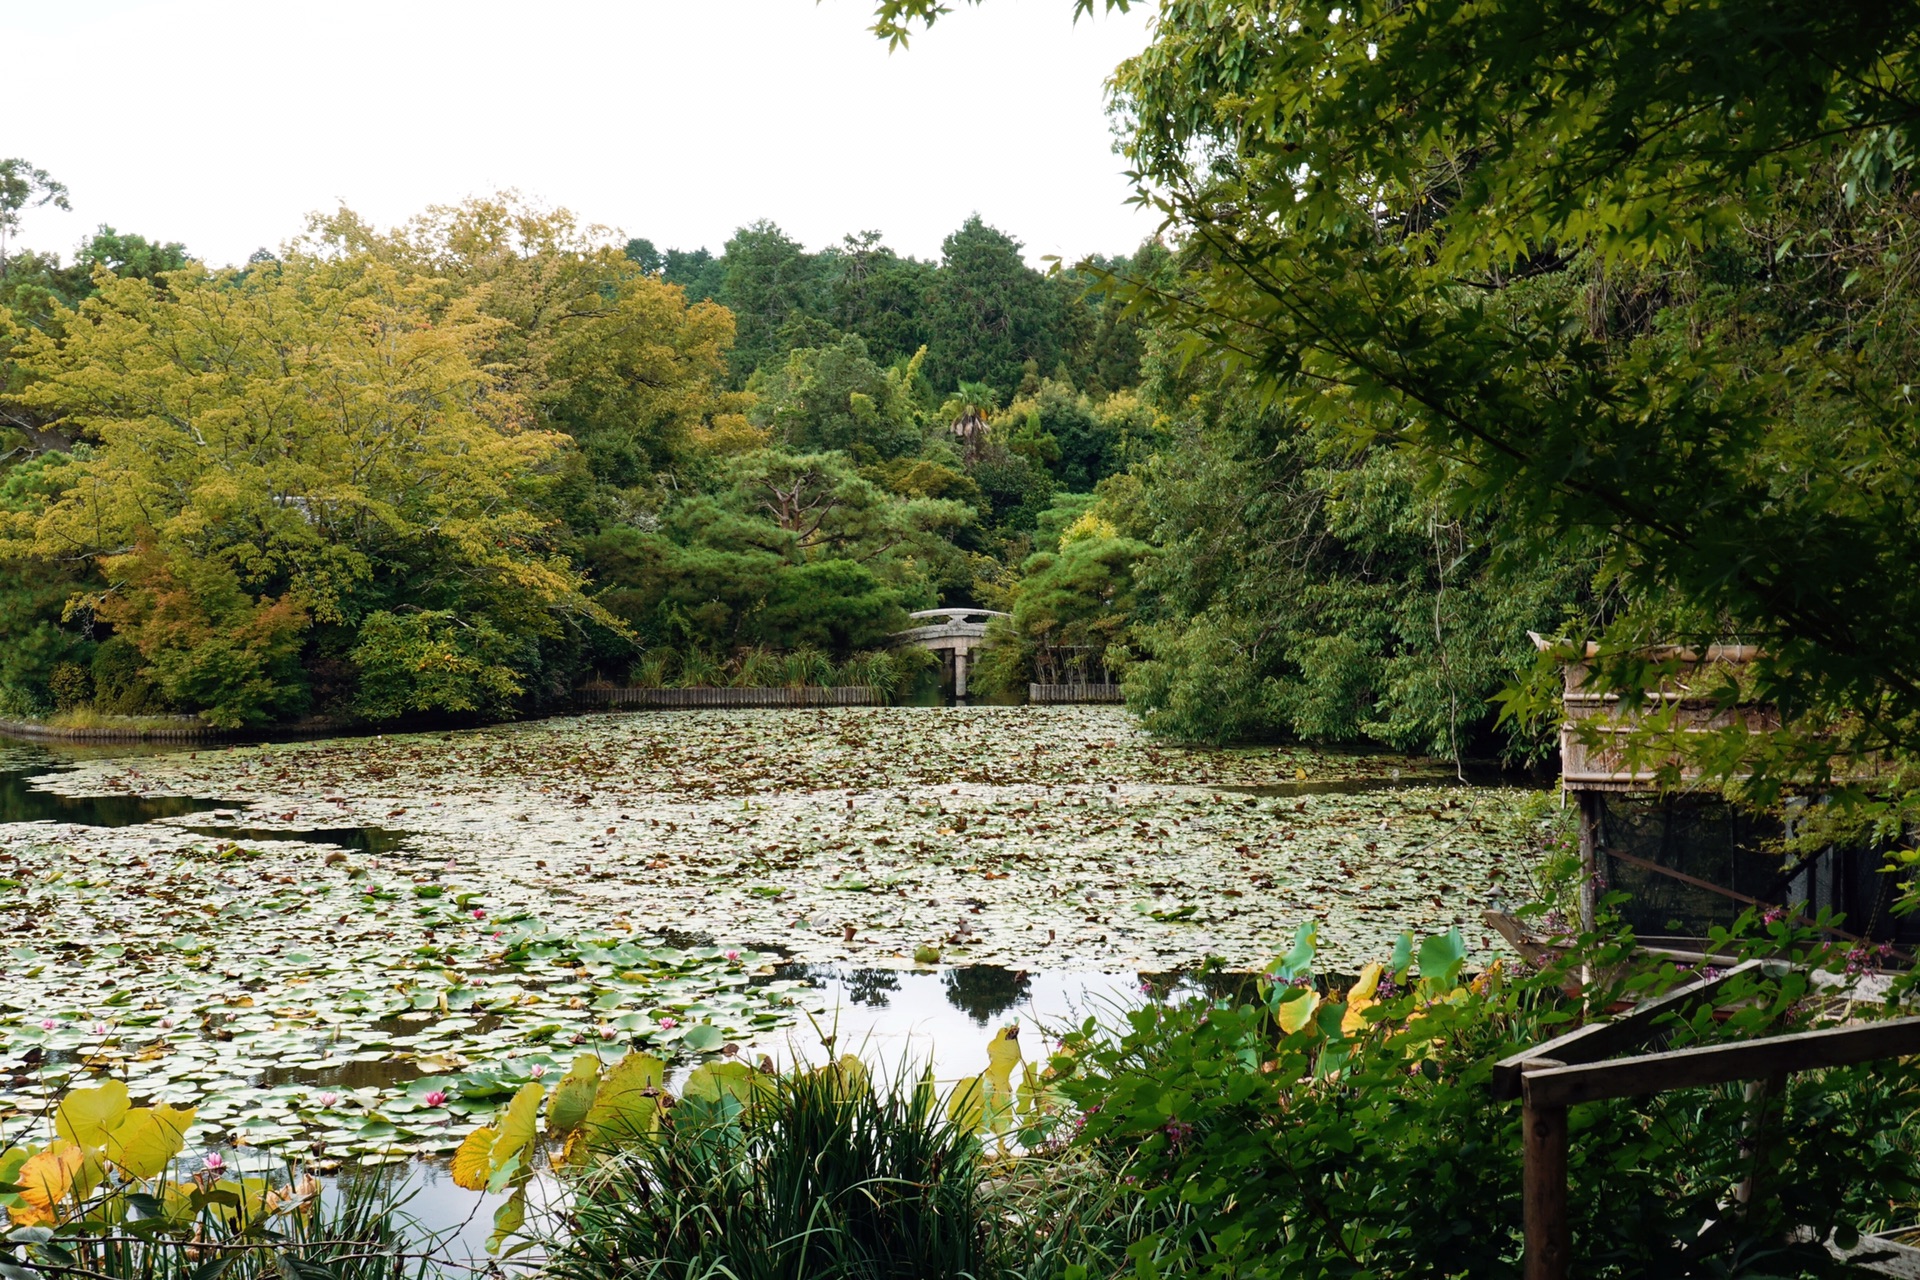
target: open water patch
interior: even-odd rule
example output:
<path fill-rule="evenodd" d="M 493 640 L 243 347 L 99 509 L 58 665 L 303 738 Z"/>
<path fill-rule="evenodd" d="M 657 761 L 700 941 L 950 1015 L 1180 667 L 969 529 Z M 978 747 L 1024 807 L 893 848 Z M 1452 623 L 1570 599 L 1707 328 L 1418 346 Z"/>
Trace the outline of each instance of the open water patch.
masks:
<path fill-rule="evenodd" d="M 332 845 L 344 849 L 371 855 L 381 855 L 400 851 L 412 832 L 371 826 L 297 829 L 192 825 L 185 828 L 190 831 L 241 845 L 262 842 L 299 842 Z"/>
<path fill-rule="evenodd" d="M 48 791 L 34 785 L 34 779 L 65 770 L 56 766 L 0 772 L 0 823 L 53 822 L 109 828 L 125 827 L 232 807 L 231 802 L 200 797 L 116 795 L 96 796 L 70 796 Z"/>

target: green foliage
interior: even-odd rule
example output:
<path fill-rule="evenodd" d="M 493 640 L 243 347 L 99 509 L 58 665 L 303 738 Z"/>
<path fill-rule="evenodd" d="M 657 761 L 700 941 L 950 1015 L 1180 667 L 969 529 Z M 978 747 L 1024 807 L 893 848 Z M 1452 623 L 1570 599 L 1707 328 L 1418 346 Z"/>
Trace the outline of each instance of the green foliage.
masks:
<path fill-rule="evenodd" d="M 912 383 L 920 368 L 917 355 L 898 369 L 884 370 L 870 359 L 864 339 L 850 335 L 827 347 L 793 349 L 782 364 L 761 370 L 751 384 L 760 397 L 755 416 L 781 441 L 797 451 L 839 450 L 873 460 L 892 459 L 916 452 L 921 442 L 921 413 L 912 396 Z"/>
<path fill-rule="evenodd" d="M 724 1274 L 746 1280 L 772 1280 L 801 1275 L 829 1280 L 925 1280 L 1007 1274 L 1018 1258 L 991 1220 L 977 1143 L 970 1131 L 946 1121 L 929 1093 L 900 1082 L 890 1089 L 850 1070 L 831 1067 L 783 1076 L 745 1099 L 717 1092 L 713 1101 L 683 1100 L 657 1137 L 624 1154 L 584 1183 L 573 1212 L 574 1230 L 556 1245 L 548 1270 L 560 1280 L 592 1280 L 614 1276 L 688 1277 Z"/>
<path fill-rule="evenodd" d="M 1187 402 L 1175 439 L 1128 480 L 1139 487 L 1129 501 L 1108 500 L 1127 530 L 1163 549 L 1141 574 L 1155 605 L 1133 630 L 1136 657 L 1127 675 L 1130 702 L 1155 730 L 1182 739 L 1216 742 L 1269 735 L 1338 742 L 1371 739 L 1394 748 L 1446 756 L 1538 750 L 1542 741 L 1511 724 L 1504 744 L 1493 732 L 1492 696 L 1532 670 L 1536 659 L 1527 631 L 1554 632 L 1580 605 L 1595 563 L 1571 545 L 1538 551 L 1500 544 L 1497 521 L 1487 515 L 1456 515 L 1424 489 L 1407 457 L 1383 446 L 1356 452 L 1344 448 L 1339 430 L 1259 407 L 1243 386 L 1171 377 L 1154 394 Z"/>
<path fill-rule="evenodd" d="M 1517 1103 L 1492 1103 L 1487 1090 L 1497 1058 L 1563 1031 L 1581 1006 L 1563 993 L 1577 959 L 1539 973 L 1460 980 L 1465 948 L 1456 934 L 1403 945 L 1342 992 L 1313 978 L 1311 930 L 1303 928 L 1299 946 L 1272 966 L 1254 997 L 1201 998 L 1133 1010 L 1123 1031 L 1105 1035 L 1090 1020 L 1057 1061 L 1058 1090 L 1084 1122 L 1075 1138 L 1137 1195 L 1141 1211 L 1120 1242 L 1146 1275 L 1183 1276 L 1469 1275 L 1494 1279 L 1520 1275 L 1521 1138 Z M 1840 1275 L 1845 1270 L 1814 1242 L 1883 1227 L 1915 1193 L 1912 1106 L 1920 1081 L 1912 1064 L 1894 1061 L 1792 1077 L 1784 1099 L 1751 1101 L 1739 1086 L 1682 1090 L 1573 1108 L 1570 1170 L 1574 1255 L 1587 1276 Z M 1796 971 L 1781 977 L 1740 977 L 1719 1004 L 1735 1011 L 1723 1026 L 1708 1007 L 1666 1026 L 1672 1047 L 1789 1030 L 1806 1024 L 1808 975 Z M 1632 939 L 1586 939 L 1597 973 L 1618 975 L 1589 1001 L 1654 995 L 1677 980 L 1672 967 L 1627 962 Z M 1758 1169 L 1761 1187 L 1741 1215 L 1726 1210 L 1731 1189 Z M 1838 965 L 1781 930 L 1758 942 Z"/>
<path fill-rule="evenodd" d="M 1061 292 L 1023 262 L 1020 243 L 973 215 L 942 243 L 942 268 L 929 290 L 925 320 L 928 336 L 927 374 L 936 386 L 951 386 L 967 380 L 987 383 L 1006 396 L 1020 383 L 1024 365 L 1030 360 L 1049 371 L 1063 359 Z"/>
<path fill-rule="evenodd" d="M 125 637 L 116 635 L 107 639 L 95 649 L 91 664 L 92 703 L 97 710 L 110 714 L 135 715 L 164 708 L 164 703 L 145 673 L 143 659 L 137 647 Z"/>
<path fill-rule="evenodd" d="M 391 612 L 378 611 L 363 619 L 351 657 L 359 671 L 358 707 L 372 720 L 390 719 L 418 713 L 502 715 L 523 691 L 516 668 L 529 665 L 517 645 L 483 618 L 467 623 L 449 611 Z"/>
<path fill-rule="evenodd" d="M 1756 791 L 1829 770 L 1832 756 L 1904 749 L 1920 720 L 1920 646 L 1906 568 L 1920 553 L 1908 377 L 1914 358 L 1912 149 L 1920 108 L 1906 88 L 1920 53 L 1920 17 L 1911 7 L 1843 9 L 1787 1 L 1748 9 L 1555 3 L 1538 4 L 1176 5 L 1165 11 L 1152 45 L 1117 77 L 1130 159 L 1188 241 L 1190 279 L 1141 301 L 1204 350 L 1249 372 L 1265 396 L 1361 445 L 1391 441 L 1455 510 L 1497 519 L 1502 540 L 1555 549 L 1597 544 L 1614 607 L 1584 628 L 1604 641 L 1598 681 L 1636 696 L 1666 675 L 1643 659 L 1647 644 L 1737 638 L 1761 648 L 1736 697 L 1779 705 L 1799 732 L 1735 743 L 1696 738 L 1648 744 L 1653 758 L 1692 748 L 1716 775 L 1753 774 Z"/>

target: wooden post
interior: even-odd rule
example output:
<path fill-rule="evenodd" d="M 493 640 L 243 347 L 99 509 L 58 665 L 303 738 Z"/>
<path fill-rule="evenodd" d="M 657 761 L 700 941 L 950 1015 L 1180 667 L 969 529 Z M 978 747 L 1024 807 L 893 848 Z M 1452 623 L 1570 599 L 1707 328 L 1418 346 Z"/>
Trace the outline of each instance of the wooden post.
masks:
<path fill-rule="evenodd" d="M 1522 1112 L 1523 1150 L 1524 1280 L 1567 1280 L 1571 1249 L 1571 1236 L 1568 1212 L 1568 1108 L 1564 1105 L 1537 1105 L 1529 1090 L 1525 1093 Z M 1542 1067 L 1560 1065 L 1549 1060 L 1541 1063 Z"/>
<path fill-rule="evenodd" d="M 1582 871 L 1580 894 L 1580 928 L 1583 933 L 1593 931 L 1596 923 L 1599 870 L 1599 864 L 1596 839 L 1601 803 L 1599 796 L 1594 792 L 1583 790 L 1574 793 L 1578 813 L 1579 831 L 1579 853 Z"/>

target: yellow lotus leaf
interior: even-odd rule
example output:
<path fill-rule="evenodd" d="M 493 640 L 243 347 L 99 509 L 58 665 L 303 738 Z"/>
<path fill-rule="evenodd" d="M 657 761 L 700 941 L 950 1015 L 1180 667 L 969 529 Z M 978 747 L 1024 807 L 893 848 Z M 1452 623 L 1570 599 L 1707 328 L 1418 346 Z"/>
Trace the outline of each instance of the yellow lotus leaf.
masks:
<path fill-rule="evenodd" d="M 662 1089 L 665 1077 L 665 1063 L 660 1059 L 643 1053 L 629 1053 L 608 1069 L 599 1087 L 599 1096 L 603 1098 L 625 1092 L 637 1093 Z"/>
<path fill-rule="evenodd" d="M 496 1210 L 494 1217 L 494 1228 L 485 1246 L 488 1254 L 498 1254 L 502 1245 L 524 1225 L 526 1213 L 526 1188 L 524 1184 L 517 1187 L 510 1198 Z"/>
<path fill-rule="evenodd" d="M 24 1161 L 15 1179 L 21 1203 L 10 1212 L 18 1225 L 51 1225 L 55 1222 L 54 1207 L 72 1194 L 75 1180 L 85 1161 L 85 1150 L 69 1141 L 56 1141 Z"/>
<path fill-rule="evenodd" d="M 561 1150 L 551 1157 L 551 1161 L 555 1168 L 584 1166 L 587 1162 L 591 1153 L 588 1130 L 583 1126 L 574 1130 L 566 1139 Z"/>
<path fill-rule="evenodd" d="M 1502 971 L 1502 961 L 1497 958 L 1483 972 L 1474 979 L 1470 985 L 1470 990 L 1476 995 L 1485 993 L 1491 984 L 1499 979 Z"/>
<path fill-rule="evenodd" d="M 582 1055 L 576 1059 L 568 1073 L 557 1085 L 547 1105 L 546 1117 L 550 1135 L 558 1137 L 568 1134 L 580 1125 L 592 1107 L 600 1084 L 598 1059 L 591 1055 Z"/>
<path fill-rule="evenodd" d="M 651 1133 L 658 1123 L 665 1067 L 661 1060 L 646 1054 L 630 1053 L 613 1065 L 599 1085 L 592 1105 L 581 1123 L 593 1146 L 617 1145 Z"/>
<path fill-rule="evenodd" d="M 485 1189 L 492 1164 L 492 1150 L 497 1134 L 492 1126 L 477 1129 L 467 1135 L 453 1155 L 451 1173 L 456 1186 L 475 1191 Z"/>
<path fill-rule="evenodd" d="M 61 1137 L 81 1147 L 97 1147 L 103 1145 L 108 1134 L 119 1125 L 130 1109 L 127 1086 L 119 1080 L 108 1080 L 97 1086 L 71 1090 L 60 1103 L 55 1116 L 56 1130 Z"/>
<path fill-rule="evenodd" d="M 1383 966 L 1377 963 L 1370 963 L 1363 968 L 1358 980 L 1348 994 L 1346 1011 L 1342 1018 L 1341 1031 L 1343 1036 L 1350 1036 L 1365 1030 L 1367 1025 L 1364 1011 L 1377 1003 L 1376 996 L 1379 981 L 1384 971 Z"/>
<path fill-rule="evenodd" d="M 957 1085 L 949 1100 L 947 1112 L 949 1121 L 964 1132 L 971 1133 L 981 1130 L 984 1114 L 984 1077 L 972 1077 Z"/>
<path fill-rule="evenodd" d="M 129 1111 L 118 1127 L 108 1134 L 105 1141 L 105 1157 L 133 1178 L 144 1180 L 158 1177 L 184 1148 L 186 1132 L 194 1122 L 196 1109 L 177 1109 L 164 1105 L 151 1108 L 140 1108 Z"/>
<path fill-rule="evenodd" d="M 682 1091 L 684 1097 L 718 1103 L 724 1096 L 745 1105 L 756 1094 L 770 1087 L 770 1082 L 747 1064 L 735 1061 L 723 1061 L 704 1064 L 691 1073 Z"/>
<path fill-rule="evenodd" d="M 1017 1024 L 1009 1024 L 1001 1029 L 988 1044 L 989 1065 L 980 1078 L 983 1086 L 983 1124 L 1003 1136 L 1010 1127 L 1015 1105 L 1015 1098 L 1012 1073 L 1022 1060 Z"/>
<path fill-rule="evenodd" d="M 537 1082 L 529 1082 L 516 1093 L 499 1124 L 491 1151 L 491 1169 L 497 1173 L 512 1158 L 530 1146 L 534 1139 L 542 1101 L 545 1095 L 545 1087 Z"/>
<path fill-rule="evenodd" d="M 0 1153 L 0 1182 L 17 1184 L 17 1176 L 20 1169 L 32 1153 L 28 1148 L 14 1147 Z"/>
<path fill-rule="evenodd" d="M 1310 989 L 1304 989 L 1301 994 L 1279 1005 L 1277 1019 L 1284 1033 L 1293 1034 L 1308 1026 L 1320 1003 L 1320 994 Z"/>

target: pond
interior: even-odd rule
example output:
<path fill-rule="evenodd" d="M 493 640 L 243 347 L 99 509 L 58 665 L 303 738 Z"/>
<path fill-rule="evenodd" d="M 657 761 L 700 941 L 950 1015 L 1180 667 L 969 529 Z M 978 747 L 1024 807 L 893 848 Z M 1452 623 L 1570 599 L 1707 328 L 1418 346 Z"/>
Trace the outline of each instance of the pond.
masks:
<path fill-rule="evenodd" d="M 689 1066 L 724 1047 L 781 1061 L 823 1048 L 934 1063 L 943 1080 L 978 1071 L 996 1018 L 1041 1025 L 1116 1007 L 1213 957 L 1233 968 L 1257 968 L 1306 920 L 1317 921 L 1324 967 L 1349 971 L 1387 954 L 1399 933 L 1461 928 L 1482 960 L 1496 948 L 1480 912 L 1525 897 L 1537 803 L 1516 787 L 1470 786 L 1406 760 L 1275 747 L 1220 752 L 1153 742 L 1117 707 L 952 707 L 606 713 L 450 732 L 147 752 L 0 747 L 0 933 L 0 1139 L 32 1130 L 50 1098 L 90 1074 L 122 1075 L 137 1097 L 201 1106 L 191 1141 L 367 1162 L 444 1154 L 516 1088 L 590 1048 L 611 1057 L 637 1045 Z"/>

